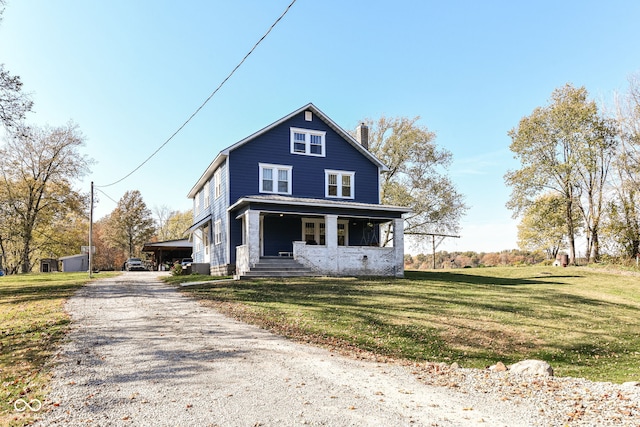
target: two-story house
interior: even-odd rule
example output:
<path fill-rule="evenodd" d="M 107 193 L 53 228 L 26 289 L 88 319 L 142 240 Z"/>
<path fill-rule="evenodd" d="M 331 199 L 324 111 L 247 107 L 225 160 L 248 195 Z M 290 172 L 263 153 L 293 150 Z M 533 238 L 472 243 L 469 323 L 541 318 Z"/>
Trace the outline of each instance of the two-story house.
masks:
<path fill-rule="evenodd" d="M 409 212 L 408 208 L 380 204 L 380 174 L 387 169 L 368 149 L 368 131 L 364 125 L 358 128 L 358 141 L 312 104 L 308 104 L 223 150 L 215 158 L 187 195 L 193 200 L 194 224 L 190 229 L 193 238 L 194 262 L 210 264 L 211 274 L 248 274 L 267 258 L 287 259 L 292 258 L 317 275 L 383 275 L 403 277 L 403 214 Z M 392 223 L 393 247 L 380 247 L 380 227 Z"/>

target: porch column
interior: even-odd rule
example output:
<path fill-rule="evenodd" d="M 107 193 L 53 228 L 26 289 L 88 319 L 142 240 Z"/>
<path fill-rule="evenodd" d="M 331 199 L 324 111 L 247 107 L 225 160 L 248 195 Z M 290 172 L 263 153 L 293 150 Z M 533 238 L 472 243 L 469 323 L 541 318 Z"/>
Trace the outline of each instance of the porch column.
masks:
<path fill-rule="evenodd" d="M 260 211 L 254 210 L 249 210 L 246 215 L 248 235 L 247 236 L 247 242 L 249 253 L 249 265 L 252 267 L 259 262 L 260 256 Z"/>
<path fill-rule="evenodd" d="M 339 267 L 338 244 L 338 240 L 337 215 L 325 215 L 325 235 L 327 250 L 326 267 L 329 273 L 338 274 Z"/>
<path fill-rule="evenodd" d="M 404 277 L 404 220 L 401 218 L 393 220 L 393 241 L 395 264 L 396 267 L 395 274 L 396 277 Z"/>

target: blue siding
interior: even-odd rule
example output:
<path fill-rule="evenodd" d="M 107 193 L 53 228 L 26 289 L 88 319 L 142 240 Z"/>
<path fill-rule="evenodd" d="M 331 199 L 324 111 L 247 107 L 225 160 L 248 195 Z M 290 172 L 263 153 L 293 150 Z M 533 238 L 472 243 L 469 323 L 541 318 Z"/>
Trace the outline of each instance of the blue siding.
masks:
<path fill-rule="evenodd" d="M 224 265 L 230 262 L 227 229 L 228 225 L 228 200 L 226 190 L 228 187 L 226 170 L 228 166 L 224 162 L 219 168 L 221 171 L 221 196 L 216 199 L 215 195 L 214 174 L 208 180 L 210 206 L 204 206 L 204 185 L 199 190 L 197 197 L 200 209 L 194 214 L 194 223 L 204 219 L 210 215 L 211 219 L 209 223 L 210 261 L 211 265 Z M 218 245 L 214 244 L 215 221 L 221 220 L 222 242 Z M 204 258 L 204 246 L 198 250 L 194 249 L 194 258 L 196 262 L 201 262 Z M 194 212 L 196 206 L 194 199 Z"/>
<path fill-rule="evenodd" d="M 277 256 L 279 251 L 293 252 L 293 241 L 300 241 L 302 233 L 302 220 L 298 217 L 289 217 L 265 216 L 263 220 L 263 244 L 265 256 Z"/>
<path fill-rule="evenodd" d="M 210 190 L 211 208 L 212 219 L 211 224 L 211 265 L 222 265 L 230 263 L 229 254 L 228 235 L 227 231 L 228 227 L 228 215 L 227 211 L 228 205 L 228 201 L 226 196 L 227 180 L 227 173 L 226 175 L 227 166 L 225 162 L 217 169 L 221 171 L 221 194 L 219 198 L 214 198 L 215 192 L 214 178 L 215 174 L 211 176 L 209 186 Z M 221 220 L 221 227 L 222 239 L 221 244 L 215 245 L 215 222 Z"/>
<path fill-rule="evenodd" d="M 304 111 L 287 121 L 235 149 L 229 154 L 230 182 L 230 197 L 231 203 L 244 196 L 259 194 L 259 163 L 267 163 L 292 166 L 292 196 L 303 197 L 325 199 L 325 169 L 351 171 L 355 172 L 355 199 L 343 199 L 365 203 L 379 203 L 378 184 L 379 175 L 378 167 L 315 115 L 310 123 L 304 120 Z M 290 153 L 290 127 L 322 131 L 326 132 L 325 145 L 326 157 L 307 156 Z"/>

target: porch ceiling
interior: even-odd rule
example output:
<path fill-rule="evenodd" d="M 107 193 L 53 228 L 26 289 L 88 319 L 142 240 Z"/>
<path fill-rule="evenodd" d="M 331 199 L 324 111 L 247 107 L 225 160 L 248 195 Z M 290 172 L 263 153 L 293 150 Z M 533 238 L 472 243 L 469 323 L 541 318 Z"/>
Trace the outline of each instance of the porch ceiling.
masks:
<path fill-rule="evenodd" d="M 323 199 L 300 198 L 276 195 L 256 195 L 252 196 L 247 196 L 240 199 L 228 209 L 231 212 L 252 209 L 293 214 L 308 214 L 312 215 L 333 214 L 344 216 L 352 216 L 367 218 L 373 217 L 384 218 L 401 218 L 403 214 L 410 212 L 410 208 L 397 206 L 338 201 Z"/>

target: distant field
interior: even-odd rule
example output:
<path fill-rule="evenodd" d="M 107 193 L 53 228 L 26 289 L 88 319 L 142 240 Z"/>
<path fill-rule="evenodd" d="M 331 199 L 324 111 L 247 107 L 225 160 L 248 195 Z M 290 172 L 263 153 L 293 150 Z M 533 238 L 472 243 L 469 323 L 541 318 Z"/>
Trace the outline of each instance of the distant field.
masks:
<path fill-rule="evenodd" d="M 27 409 L 21 413 L 15 410 L 14 403 L 18 398 L 28 402 L 34 399 L 43 401 L 50 376 L 48 371 L 44 368 L 45 364 L 54 353 L 58 345 L 64 336 L 70 320 L 63 307 L 65 300 L 89 280 L 87 273 L 50 273 L 4 276 L 0 277 L 0 426 L 22 426 L 32 418 L 32 412 Z M 101 273 L 95 277 L 107 277 L 114 273 Z M 25 407 L 18 405 L 20 409 Z"/>
<path fill-rule="evenodd" d="M 352 351 L 370 352 L 385 356 L 420 361 L 457 362 L 464 367 L 482 368 L 500 361 L 507 364 L 528 358 L 548 360 L 559 376 L 585 377 L 592 380 L 620 382 L 640 379 L 640 277 L 603 272 L 577 267 L 497 267 L 430 272 L 406 272 L 406 279 L 303 278 L 243 281 L 188 288 L 184 291 L 229 314 L 293 338 Z"/>

